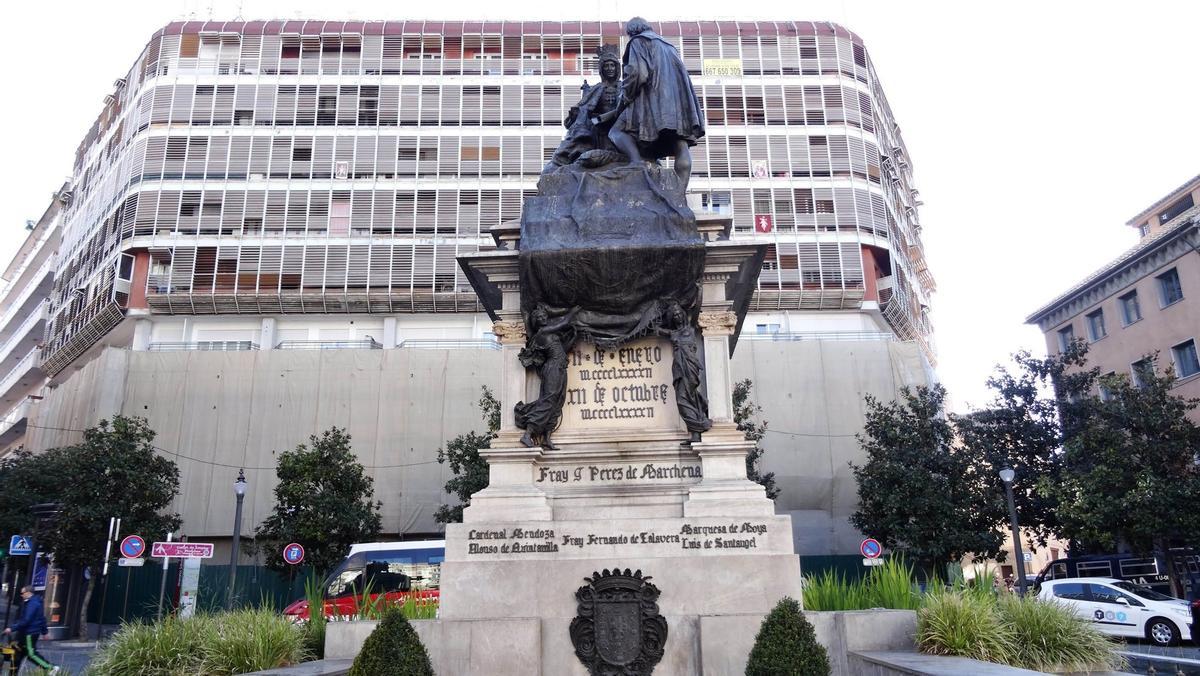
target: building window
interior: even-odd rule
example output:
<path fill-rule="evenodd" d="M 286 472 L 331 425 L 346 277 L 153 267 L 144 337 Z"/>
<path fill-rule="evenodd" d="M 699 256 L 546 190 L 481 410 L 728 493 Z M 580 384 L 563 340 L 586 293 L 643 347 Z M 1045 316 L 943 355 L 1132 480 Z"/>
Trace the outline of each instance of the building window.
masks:
<path fill-rule="evenodd" d="M 1113 399 L 1113 390 L 1110 385 L 1116 377 L 1115 371 L 1104 374 L 1104 375 L 1099 378 L 1099 398 L 1103 401 L 1109 401 Z"/>
<path fill-rule="evenodd" d="M 1183 299 L 1182 289 L 1180 279 L 1177 270 L 1174 268 L 1156 277 L 1159 285 L 1160 297 L 1160 302 L 1162 307 L 1166 307 L 1175 303 Z"/>
<path fill-rule="evenodd" d="M 1172 349 L 1177 377 L 1182 378 L 1187 378 L 1200 372 L 1200 360 L 1198 356 L 1195 339 L 1184 342 L 1173 347 Z"/>
<path fill-rule="evenodd" d="M 1188 194 L 1176 202 L 1159 214 L 1159 223 L 1164 224 L 1190 209 L 1195 205 L 1191 194 Z"/>
<path fill-rule="evenodd" d="M 297 146 L 293 148 L 292 155 L 292 160 L 295 162 L 307 162 L 312 160 L 312 147 L 305 147 Z"/>
<path fill-rule="evenodd" d="M 777 323 L 766 323 L 762 324 L 756 324 L 756 334 L 778 334 L 781 330 L 781 325 Z"/>
<path fill-rule="evenodd" d="M 1149 227 L 1146 223 L 1138 226 L 1138 230 L 1140 237 L 1146 237 L 1149 232 Z"/>
<path fill-rule="evenodd" d="M 1059 348 L 1061 352 L 1066 352 L 1074 340 L 1073 326 L 1069 325 L 1057 331 L 1058 337 Z"/>
<path fill-rule="evenodd" d="M 1135 386 L 1139 388 L 1145 388 L 1153 374 L 1153 361 L 1149 358 L 1144 358 L 1131 364 L 1131 370 L 1132 380 Z"/>
<path fill-rule="evenodd" d="M 1142 319 L 1137 292 L 1133 291 L 1129 293 L 1119 297 L 1118 302 L 1121 312 L 1123 325 L 1127 326 Z"/>
<path fill-rule="evenodd" d="M 1103 310 L 1100 309 L 1086 315 L 1087 324 L 1089 333 L 1090 341 L 1095 342 L 1107 336 L 1104 321 Z"/>

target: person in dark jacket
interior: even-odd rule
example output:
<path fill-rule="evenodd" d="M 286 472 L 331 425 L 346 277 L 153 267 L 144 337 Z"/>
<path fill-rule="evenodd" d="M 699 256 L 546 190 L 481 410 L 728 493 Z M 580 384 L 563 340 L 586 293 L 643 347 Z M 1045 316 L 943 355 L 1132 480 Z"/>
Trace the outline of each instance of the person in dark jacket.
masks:
<path fill-rule="evenodd" d="M 4 633 L 10 636 L 17 646 L 15 667 L 18 672 L 24 659 L 28 657 L 34 664 L 53 675 L 58 673 L 59 669 L 36 652 L 37 640 L 48 631 L 41 597 L 34 594 L 31 586 L 24 586 L 21 590 L 23 604 L 19 619 L 13 626 L 5 629 Z"/>

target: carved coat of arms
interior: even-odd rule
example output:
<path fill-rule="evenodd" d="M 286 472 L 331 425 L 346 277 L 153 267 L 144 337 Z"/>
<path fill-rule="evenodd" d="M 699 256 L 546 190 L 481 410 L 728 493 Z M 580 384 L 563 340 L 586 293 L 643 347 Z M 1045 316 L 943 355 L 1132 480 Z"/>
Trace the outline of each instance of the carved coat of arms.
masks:
<path fill-rule="evenodd" d="M 577 655 L 592 676 L 644 676 L 650 674 L 663 656 L 668 629 L 666 620 L 660 615 L 657 602 L 660 592 L 641 571 L 606 569 L 584 580 L 588 583 L 577 590 L 578 614 L 570 624 L 570 636 Z"/>

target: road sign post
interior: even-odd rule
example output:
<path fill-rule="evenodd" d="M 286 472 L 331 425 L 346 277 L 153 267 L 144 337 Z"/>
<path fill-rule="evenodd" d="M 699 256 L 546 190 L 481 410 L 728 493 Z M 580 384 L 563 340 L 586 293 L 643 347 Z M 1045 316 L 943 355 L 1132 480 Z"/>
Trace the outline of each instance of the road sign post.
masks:
<path fill-rule="evenodd" d="M 864 566 L 875 566 L 883 564 L 879 557 L 882 555 L 882 546 L 878 541 L 872 538 L 865 538 L 860 545 L 860 551 L 864 558 L 863 563 Z"/>
<path fill-rule="evenodd" d="M 286 563 L 293 565 L 297 565 L 304 561 L 305 555 L 305 550 L 303 546 L 298 543 L 291 543 L 283 548 L 283 558 Z"/>
<path fill-rule="evenodd" d="M 125 537 L 120 544 L 119 550 L 123 558 L 140 558 L 145 552 L 145 541 L 141 536 L 132 534 Z"/>
<path fill-rule="evenodd" d="M 154 542 L 151 547 L 151 556 L 158 558 L 164 557 L 177 558 L 197 558 L 201 559 L 212 558 L 215 546 L 211 543 L 189 542 Z"/>
<path fill-rule="evenodd" d="M 31 536 L 25 535 L 12 535 L 10 539 L 9 548 L 9 554 L 12 556 L 27 556 L 31 554 L 32 548 L 32 540 Z"/>
<path fill-rule="evenodd" d="M 102 579 L 101 604 L 97 638 L 99 640 L 103 638 L 104 622 L 104 616 L 106 609 L 108 582 L 108 572 L 112 546 L 115 538 L 119 536 L 121 519 L 114 517 L 110 517 L 110 524 L 108 536 L 106 540 L 105 552 L 101 575 Z"/>
<path fill-rule="evenodd" d="M 157 609 L 157 621 L 161 621 L 163 601 L 165 593 L 166 581 L 168 570 L 170 557 L 164 556 L 162 559 L 162 568 L 160 582 L 160 590 Z M 168 532 L 166 540 L 170 544 L 173 534 Z"/>

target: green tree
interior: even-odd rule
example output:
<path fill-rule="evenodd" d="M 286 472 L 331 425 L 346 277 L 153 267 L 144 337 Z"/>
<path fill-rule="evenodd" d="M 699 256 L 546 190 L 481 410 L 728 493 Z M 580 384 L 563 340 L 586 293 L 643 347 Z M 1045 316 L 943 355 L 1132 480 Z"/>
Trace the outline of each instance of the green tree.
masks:
<path fill-rule="evenodd" d="M 294 450 L 280 453 L 277 466 L 278 483 L 274 491 L 276 503 L 272 512 L 257 529 L 253 546 L 266 553 L 265 565 L 274 570 L 292 570 L 282 557 L 282 548 L 293 541 L 305 547 L 306 561 L 318 571 L 328 571 L 344 557 L 351 544 L 374 540 L 381 529 L 380 502 L 374 499 L 373 479 L 367 475 L 352 450 L 350 436 L 343 429 L 335 427 L 310 437 L 309 445 L 301 444 Z"/>
<path fill-rule="evenodd" d="M 865 430 L 857 437 L 868 459 L 861 466 L 851 464 L 858 486 L 859 507 L 849 520 L 857 529 L 931 570 L 962 559 L 969 554 L 994 559 L 1003 544 L 1003 536 L 997 527 L 1005 517 L 995 503 L 980 500 L 989 483 L 987 462 L 968 448 L 955 448 L 953 428 L 942 410 L 946 391 L 940 384 L 932 387 L 904 388 L 898 401 L 885 404 L 868 395 Z"/>
<path fill-rule="evenodd" d="M 479 450 L 490 447 L 491 440 L 495 438 L 500 425 L 500 403 L 488 387 L 484 385 L 478 404 L 487 427 L 487 433 L 470 432 L 457 436 L 438 449 L 438 463 L 448 463 L 454 476 L 445 483 L 445 492 L 458 498 L 458 505 L 440 505 L 435 514 L 435 520 L 439 523 L 462 523 L 464 508 L 469 505 L 471 496 L 487 487 L 489 483 L 489 469 L 487 461 L 480 455 Z"/>
<path fill-rule="evenodd" d="M 1157 358 L 1150 356 L 1150 366 L 1139 372 L 1137 386 L 1124 376 L 1105 376 L 1100 382 L 1110 394 L 1106 401 L 1091 395 L 1076 399 L 1077 417 L 1081 419 L 1063 441 L 1062 474 L 1045 485 L 1059 503 L 1059 534 L 1090 550 L 1109 552 L 1122 548 L 1140 552 L 1200 542 L 1200 474 L 1200 428 L 1187 417 L 1200 401 L 1172 395 L 1176 377 L 1168 371 L 1157 373 Z"/>
<path fill-rule="evenodd" d="M 738 430 L 744 433 L 746 439 L 755 442 L 755 446 L 746 455 L 746 472 L 749 479 L 763 486 L 769 499 L 775 500 L 781 491 L 776 486 L 774 472 L 761 473 L 760 467 L 764 451 L 761 442 L 767 431 L 768 422 L 756 419 L 763 409 L 750 397 L 754 383 L 749 379 L 745 379 L 735 384 L 732 396 L 734 420 Z"/>
<path fill-rule="evenodd" d="M 25 457 L 24 462 L 33 463 L 25 469 L 55 480 L 52 493 L 38 495 L 34 499 L 60 503 L 60 514 L 48 531 L 37 533 L 42 548 L 53 553 L 58 564 L 80 570 L 87 566 L 94 572 L 102 568 L 110 517 L 122 518 L 122 534 L 139 534 L 148 539 L 161 537 L 180 528 L 180 517 L 169 509 L 179 489 L 179 471 L 173 461 L 158 454 L 152 443 L 155 434 L 144 418 L 117 416 L 85 431 L 81 442 L 73 446 L 51 449 L 40 455 Z M 80 628 L 86 628 L 86 612 L 97 576 L 92 574 L 88 579 L 81 608 Z"/>
<path fill-rule="evenodd" d="M 785 596 L 763 621 L 750 654 L 745 672 L 747 676 L 827 676 L 831 672 L 827 650 L 817 641 L 814 629 L 802 613 L 799 602 Z"/>
<path fill-rule="evenodd" d="M 1093 386 L 1099 370 L 1086 368 L 1087 345 L 1080 340 L 1060 354 L 1037 359 L 1025 350 L 1013 355 L 1014 368 L 998 367 L 987 383 L 994 397 L 988 408 L 951 418 L 961 443 L 984 462 L 985 491 L 979 500 L 994 503 L 990 508 L 1006 513 L 1005 488 L 999 477 L 999 469 L 1010 466 L 1019 478 L 1014 487 L 1014 500 L 1024 534 L 1044 544 L 1058 529 L 1058 496 L 1048 488 L 1058 482 L 1062 469 L 1061 447 L 1064 436 L 1079 428 L 1089 416 L 1090 404 L 1086 396 Z"/>
<path fill-rule="evenodd" d="M 57 500 L 57 488 L 61 480 L 58 471 L 61 461 L 57 456 L 63 449 L 55 449 L 35 455 L 22 447 L 0 459 L 0 537 L 6 543 L 10 535 L 31 533 L 35 522 L 29 507 Z"/>

